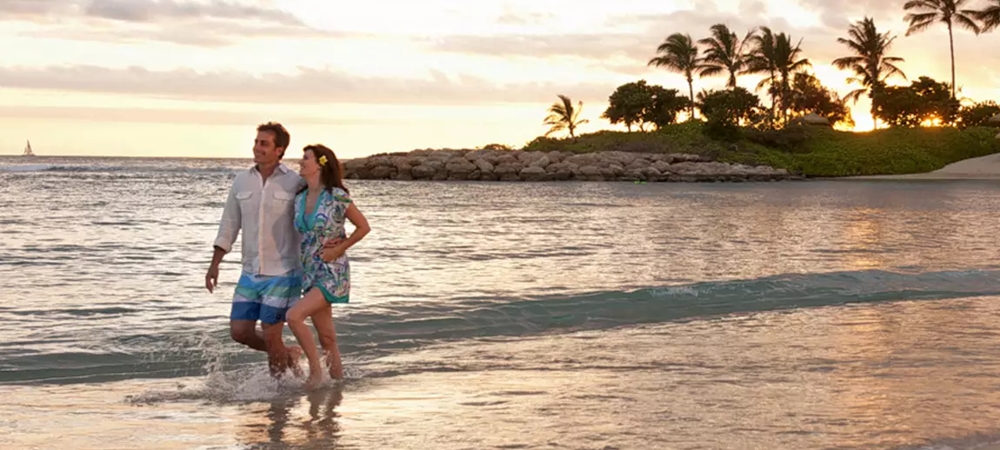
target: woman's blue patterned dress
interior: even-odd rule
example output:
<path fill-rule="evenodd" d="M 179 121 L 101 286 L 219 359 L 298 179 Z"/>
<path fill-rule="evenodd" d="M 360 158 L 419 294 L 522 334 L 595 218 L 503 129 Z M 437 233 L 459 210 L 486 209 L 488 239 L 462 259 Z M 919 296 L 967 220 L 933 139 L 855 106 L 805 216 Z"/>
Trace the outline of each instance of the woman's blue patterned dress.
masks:
<path fill-rule="evenodd" d="M 307 190 L 296 195 L 294 225 L 302 237 L 300 250 L 303 273 L 303 292 L 306 293 L 314 287 L 320 289 L 328 303 L 349 303 L 350 282 L 349 263 L 346 253 L 332 262 L 327 262 L 322 259 L 323 244 L 327 239 L 346 238 L 345 226 L 346 212 L 352 200 L 347 192 L 339 188 L 322 190 L 317 200 L 317 205 L 311 214 L 306 214 L 306 206 Z"/>

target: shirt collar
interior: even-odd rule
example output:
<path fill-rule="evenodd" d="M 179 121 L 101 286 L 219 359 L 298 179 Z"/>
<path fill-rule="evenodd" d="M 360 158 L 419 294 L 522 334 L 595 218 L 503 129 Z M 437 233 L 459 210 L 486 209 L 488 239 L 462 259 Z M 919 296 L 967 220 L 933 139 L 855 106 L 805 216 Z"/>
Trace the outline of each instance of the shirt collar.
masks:
<path fill-rule="evenodd" d="M 276 172 L 283 174 L 287 174 L 290 169 L 287 166 L 280 162 L 276 168 Z M 249 168 L 251 169 L 249 169 L 251 173 L 255 172 L 259 173 L 258 168 L 258 167 L 255 163 L 254 165 Z"/>

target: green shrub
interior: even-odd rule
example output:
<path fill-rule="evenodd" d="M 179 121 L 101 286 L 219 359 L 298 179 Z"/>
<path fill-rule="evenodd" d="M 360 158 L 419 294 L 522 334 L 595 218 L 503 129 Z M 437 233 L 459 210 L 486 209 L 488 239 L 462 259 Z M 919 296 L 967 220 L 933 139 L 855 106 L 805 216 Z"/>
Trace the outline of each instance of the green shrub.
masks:
<path fill-rule="evenodd" d="M 920 173 L 932 171 L 961 160 L 1000 152 L 1000 140 L 994 138 L 998 130 L 984 127 L 973 127 L 963 130 L 951 127 L 933 128 L 892 128 L 860 133 L 836 130 L 820 126 L 792 126 L 780 131 L 759 131 L 742 128 L 745 139 L 734 143 L 710 137 L 709 124 L 695 121 L 672 125 L 650 132 L 603 131 L 581 135 L 574 139 L 538 138 L 527 144 L 523 151 L 559 151 L 579 153 L 607 151 L 621 151 L 651 153 L 691 153 L 716 158 L 721 161 L 754 165 L 767 165 L 807 176 L 818 177 Z"/>

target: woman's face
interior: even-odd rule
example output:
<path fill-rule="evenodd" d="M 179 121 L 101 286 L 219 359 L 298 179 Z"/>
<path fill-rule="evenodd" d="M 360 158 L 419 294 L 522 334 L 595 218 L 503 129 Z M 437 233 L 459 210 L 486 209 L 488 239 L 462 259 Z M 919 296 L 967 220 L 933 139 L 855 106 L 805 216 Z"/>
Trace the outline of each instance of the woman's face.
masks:
<path fill-rule="evenodd" d="M 300 176 L 306 178 L 316 176 L 320 173 L 320 169 L 314 153 L 312 150 L 308 150 L 303 153 L 303 157 L 300 163 Z"/>

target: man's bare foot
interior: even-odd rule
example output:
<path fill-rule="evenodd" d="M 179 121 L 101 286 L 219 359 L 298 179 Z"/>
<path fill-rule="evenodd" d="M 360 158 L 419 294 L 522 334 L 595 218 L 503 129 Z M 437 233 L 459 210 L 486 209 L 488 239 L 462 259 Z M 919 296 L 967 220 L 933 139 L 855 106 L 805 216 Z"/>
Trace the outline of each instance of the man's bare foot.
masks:
<path fill-rule="evenodd" d="M 300 361 L 303 354 L 303 350 L 299 346 L 294 345 L 290 346 L 287 346 L 288 362 L 288 366 L 296 377 L 300 377 L 304 376 L 304 372 L 299 364 L 299 360 Z"/>
<path fill-rule="evenodd" d="M 319 388 L 323 381 L 323 375 L 321 371 L 319 372 L 312 372 L 307 380 L 304 385 L 305 389 L 309 390 L 313 390 Z"/>

